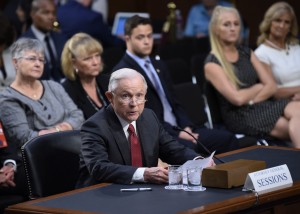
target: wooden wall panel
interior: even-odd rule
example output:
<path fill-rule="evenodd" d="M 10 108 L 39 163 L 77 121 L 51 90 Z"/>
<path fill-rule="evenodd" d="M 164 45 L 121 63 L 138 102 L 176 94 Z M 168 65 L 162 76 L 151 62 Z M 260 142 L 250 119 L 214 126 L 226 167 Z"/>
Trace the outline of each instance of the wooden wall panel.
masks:
<path fill-rule="evenodd" d="M 168 0 L 109 0 L 109 21 L 112 23 L 115 13 L 121 11 L 126 12 L 146 12 L 150 13 L 151 18 L 156 24 L 161 25 L 165 20 L 168 13 L 167 6 Z M 259 34 L 258 29 L 259 23 L 260 23 L 267 8 L 272 4 L 280 0 L 231 0 L 236 6 L 247 23 L 250 29 L 250 44 L 253 48 L 256 44 L 256 39 Z M 198 0 L 174 0 L 174 2 L 181 11 L 185 24 L 186 17 L 191 6 L 200 1 Z M 295 10 L 296 14 L 300 17 L 300 0 L 285 0 L 292 5 Z"/>

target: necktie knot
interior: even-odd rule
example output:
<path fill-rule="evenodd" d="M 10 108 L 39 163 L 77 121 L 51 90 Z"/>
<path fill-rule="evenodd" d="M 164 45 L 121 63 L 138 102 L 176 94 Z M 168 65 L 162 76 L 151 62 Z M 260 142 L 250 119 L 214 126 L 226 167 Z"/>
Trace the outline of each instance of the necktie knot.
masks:
<path fill-rule="evenodd" d="M 131 134 L 135 134 L 135 130 L 132 124 L 129 124 L 128 128 L 128 132 Z"/>

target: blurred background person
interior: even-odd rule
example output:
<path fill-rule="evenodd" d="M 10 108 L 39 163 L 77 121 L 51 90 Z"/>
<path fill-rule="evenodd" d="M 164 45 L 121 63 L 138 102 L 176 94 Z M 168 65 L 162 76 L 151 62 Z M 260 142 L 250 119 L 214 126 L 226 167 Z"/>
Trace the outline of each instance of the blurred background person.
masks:
<path fill-rule="evenodd" d="M 124 45 L 124 41 L 116 37 L 111 34 L 111 30 L 104 20 L 102 14 L 94 11 L 90 8 L 93 1 L 91 0 L 70 0 L 65 4 L 58 8 L 58 14 L 57 12 L 58 20 L 62 33 L 68 38 L 72 37 L 75 33 L 83 32 L 88 34 L 99 41 L 103 46 L 105 48 L 113 46 Z"/>
<path fill-rule="evenodd" d="M 28 196 L 27 183 L 24 170 L 21 163 L 21 157 L 17 155 L 17 150 L 16 152 L 15 147 L 11 146 L 9 144 L 5 147 L 0 147 L 0 196 L 5 195 L 19 195 L 24 197 L 20 198 L 20 202 L 23 200 L 27 199 Z M 2 210 L 0 205 L 0 213 L 2 213 Z"/>
<path fill-rule="evenodd" d="M 60 59 L 62 50 L 67 39 L 60 33 L 52 30 L 54 28 L 53 24 L 56 20 L 56 8 L 54 4 L 53 0 L 32 0 L 31 11 L 32 24 L 28 30 L 21 36 L 40 40 L 44 45 L 45 49 L 46 63 L 44 67 L 44 72 L 40 79 L 50 80 L 48 79 L 54 80 L 59 82 L 64 78 L 60 65 Z"/>
<path fill-rule="evenodd" d="M 108 15 L 109 9 L 108 0 L 93 0 L 93 2 L 91 6 L 91 9 L 97 12 L 102 14 L 104 22 L 107 23 L 108 19 Z"/>
<path fill-rule="evenodd" d="M 205 62 L 205 78 L 217 89 L 222 116 L 226 127 L 233 132 L 260 137 L 269 135 L 283 140 L 291 140 L 294 147 L 300 148 L 300 132 L 297 130 L 300 125 L 300 113 L 299 115 L 300 102 L 290 101 L 286 99 L 275 100 L 273 97 L 277 89 L 276 84 L 271 75 L 260 62 L 255 55 L 249 48 L 238 45 L 241 27 L 241 22 L 238 11 L 234 8 L 217 6 L 214 10 L 210 24 L 210 40 L 212 49 Z"/>
<path fill-rule="evenodd" d="M 75 103 L 83 112 L 85 119 L 87 119 L 100 109 L 108 104 L 108 101 L 105 94 L 109 80 L 109 76 L 101 73 L 103 69 L 103 63 L 101 57 L 103 50 L 102 46 L 98 41 L 87 34 L 83 33 L 78 33 L 71 37 L 66 43 L 62 53 L 62 66 L 64 74 L 67 79 L 63 82 L 63 86 Z"/>
<path fill-rule="evenodd" d="M 14 188 L 16 185 L 14 179 L 16 168 L 16 161 L 17 157 L 15 152 L 14 154 L 7 145 L 4 147 L 3 148 L 0 144 L 0 195 L 5 194 L 6 194 L 11 191 L 11 188 Z"/>
<path fill-rule="evenodd" d="M 275 95 L 276 98 L 291 98 L 295 100 L 300 100 L 300 48 L 298 38 L 298 27 L 296 15 L 292 7 L 287 2 L 277 2 L 270 7 L 266 12 L 263 20 L 260 25 L 260 30 L 261 34 L 258 39 L 258 47 L 255 51 L 255 53 L 264 66 L 266 70 L 272 74 L 277 82 L 278 89 Z"/>
<path fill-rule="evenodd" d="M 15 187 L 16 185 L 14 181 L 14 173 L 15 175 L 14 166 L 16 165 L 12 164 L 4 163 L 1 160 L 0 163 L 1 166 L 0 171 L 0 195 L 5 194 L 7 194 L 7 191 L 11 190 L 9 189 Z"/>
<path fill-rule="evenodd" d="M 16 30 L 17 38 L 25 32 L 26 32 L 28 28 L 31 24 L 30 11 L 30 7 L 32 0 L 8 0 L 3 11 L 4 13 L 9 19 L 15 28 Z"/>
<path fill-rule="evenodd" d="M 207 37 L 209 33 L 209 24 L 213 10 L 217 5 L 218 5 L 230 7 L 234 6 L 230 3 L 222 0 L 200 0 L 200 2 L 192 7 L 189 12 L 188 15 L 186 23 L 184 32 L 184 36 L 191 37 L 195 37 L 199 38 L 203 37 Z"/>
<path fill-rule="evenodd" d="M 49 80 L 39 80 L 43 73 L 43 69 L 45 61 L 44 54 L 44 46 L 39 40 L 27 38 L 21 38 L 12 45 L 12 51 L 13 61 L 16 71 L 16 77 L 12 84 L 3 91 L 0 95 L 0 116 L 7 141 L 19 151 L 22 145 L 29 140 L 37 136 L 60 131 L 79 129 L 84 120 L 82 112 L 77 107 L 59 83 Z"/>
<path fill-rule="evenodd" d="M 6 87 L 10 85 L 15 78 L 16 73 L 13 65 L 11 52 L 10 47 L 10 46 L 13 42 L 15 40 L 16 36 L 15 28 L 14 27 L 9 20 L 4 14 L 0 12 L 0 65 L 0 91 L 1 91 Z"/>

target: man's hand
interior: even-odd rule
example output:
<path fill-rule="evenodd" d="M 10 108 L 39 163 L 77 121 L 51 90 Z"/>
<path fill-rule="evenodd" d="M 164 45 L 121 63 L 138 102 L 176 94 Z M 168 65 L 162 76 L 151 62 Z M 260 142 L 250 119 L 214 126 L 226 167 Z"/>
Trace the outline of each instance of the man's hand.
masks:
<path fill-rule="evenodd" d="M 0 187 L 14 187 L 16 186 L 14 182 L 14 173 L 13 166 L 9 166 L 11 165 L 9 163 L 8 165 L 3 167 L 3 168 L 0 169 Z"/>
<path fill-rule="evenodd" d="M 211 160 L 205 168 L 215 166 L 216 165 L 213 159 L 211 159 Z"/>
<path fill-rule="evenodd" d="M 182 131 L 180 131 L 179 134 L 179 138 L 186 140 L 191 141 L 196 144 L 197 143 L 196 140 L 186 133 Z M 191 128 L 189 127 L 185 127 L 184 130 L 190 133 L 197 139 L 198 139 L 199 135 L 200 134 L 194 133 L 193 133 Z"/>
<path fill-rule="evenodd" d="M 164 168 L 160 167 L 152 167 L 150 168 L 146 168 L 144 172 L 144 180 L 145 182 L 161 184 L 164 183 L 168 183 L 168 170 Z"/>

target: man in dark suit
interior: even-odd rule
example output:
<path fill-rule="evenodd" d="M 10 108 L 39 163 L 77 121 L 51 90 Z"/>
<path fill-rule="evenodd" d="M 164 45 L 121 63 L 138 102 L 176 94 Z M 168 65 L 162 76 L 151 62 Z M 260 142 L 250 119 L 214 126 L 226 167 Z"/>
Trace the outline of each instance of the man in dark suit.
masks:
<path fill-rule="evenodd" d="M 109 26 L 105 23 L 101 14 L 94 11 L 90 9 L 93 0 L 69 0 L 66 4 L 59 7 L 57 15 L 58 17 L 58 21 L 60 25 L 63 35 L 64 34 L 69 38 L 75 34 L 81 32 L 87 33 L 99 41 L 100 41 L 104 48 L 115 46 L 124 45 L 124 41 L 112 35 Z"/>
<path fill-rule="evenodd" d="M 142 75 L 131 69 L 122 69 L 112 73 L 106 95 L 111 104 L 97 112 L 84 123 L 81 130 L 82 144 L 80 158 L 80 174 L 77 187 L 82 187 L 91 185 L 102 182 L 108 182 L 129 184 L 133 182 L 168 183 L 168 170 L 162 167 L 157 167 L 158 161 L 158 157 L 170 164 L 181 164 L 198 156 L 196 152 L 178 143 L 164 129 L 153 111 L 149 109 L 144 109 L 145 97 L 147 90 L 147 85 L 145 80 Z"/>
<path fill-rule="evenodd" d="M 153 47 L 153 31 L 151 21 L 147 18 L 140 17 L 136 15 L 127 20 L 125 26 L 125 35 L 127 50 L 121 61 L 117 64 L 113 70 L 117 70 L 123 68 L 131 68 L 141 73 L 145 78 L 149 87 L 146 97 L 147 100 L 146 107 L 152 109 L 157 115 L 159 119 L 163 124 L 164 128 L 181 143 L 194 149 L 199 152 L 206 153 L 201 146 L 198 145 L 194 138 L 183 131 L 174 130 L 174 126 L 182 127 L 184 130 L 190 133 L 197 139 L 212 151 L 219 153 L 230 151 L 238 148 L 237 140 L 233 134 L 225 130 L 207 129 L 203 127 L 197 127 L 191 122 L 181 106 L 177 101 L 172 89 L 172 82 L 167 69 L 161 60 L 157 60 L 149 57 Z"/>
<path fill-rule="evenodd" d="M 0 121 L 0 188 L 3 187 L 15 187 L 14 177 L 14 173 L 16 170 L 16 164 L 17 154 L 13 152 L 13 148 L 12 147 L 8 147 L 7 143 L 2 126 L 2 124 Z"/>
<path fill-rule="evenodd" d="M 5 143 L 4 145 L 0 147 L 0 195 L 11 194 L 15 194 L 22 195 L 26 197 L 28 196 L 27 184 L 25 176 L 25 172 L 22 164 L 21 163 L 21 159 L 17 154 L 17 152 L 16 145 L 14 144 Z M 0 127 L 1 129 L 1 125 L 0 123 Z M 2 130 L 0 130 L 3 134 Z"/>
<path fill-rule="evenodd" d="M 45 46 L 46 65 L 44 66 L 44 70 L 43 75 L 40 79 L 51 79 L 56 81 L 60 81 L 64 76 L 61 69 L 61 64 L 60 59 L 62 50 L 67 39 L 61 33 L 53 31 L 53 24 L 56 19 L 56 9 L 53 0 L 33 0 L 32 4 L 31 11 L 32 24 L 28 31 L 24 33 L 21 37 L 27 37 L 37 39 L 41 41 Z"/>
<path fill-rule="evenodd" d="M 0 188 L 2 188 L 15 187 L 16 185 L 14 181 L 14 177 L 16 169 L 16 163 L 15 158 L 16 160 L 17 156 L 14 156 L 9 149 L 10 148 L 4 147 L 6 148 L 0 148 Z M 1 191 L 0 189 L 0 193 L 1 195 Z"/>

